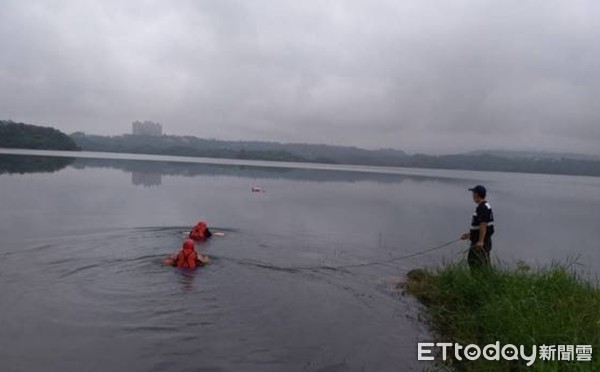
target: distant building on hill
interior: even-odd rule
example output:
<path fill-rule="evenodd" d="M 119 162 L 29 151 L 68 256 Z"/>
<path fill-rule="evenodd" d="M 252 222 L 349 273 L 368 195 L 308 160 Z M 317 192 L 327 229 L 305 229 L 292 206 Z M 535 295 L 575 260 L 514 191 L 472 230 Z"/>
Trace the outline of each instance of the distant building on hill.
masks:
<path fill-rule="evenodd" d="M 132 135 L 155 136 L 162 136 L 162 128 L 161 124 L 155 122 L 149 121 L 139 122 L 141 121 L 134 121 L 132 124 Z"/>

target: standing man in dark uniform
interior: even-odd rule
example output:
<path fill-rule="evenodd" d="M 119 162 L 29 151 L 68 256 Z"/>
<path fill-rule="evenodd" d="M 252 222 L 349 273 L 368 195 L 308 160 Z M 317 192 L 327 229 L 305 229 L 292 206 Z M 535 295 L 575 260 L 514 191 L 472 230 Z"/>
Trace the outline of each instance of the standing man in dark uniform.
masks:
<path fill-rule="evenodd" d="M 467 260 L 471 270 L 490 267 L 490 253 L 492 246 L 492 242 L 491 238 L 494 233 L 494 218 L 491 206 L 486 200 L 486 196 L 487 192 L 485 186 L 478 185 L 473 188 L 468 190 L 473 193 L 473 200 L 477 205 L 475 212 L 472 217 L 470 231 L 461 235 L 462 240 L 470 239 L 471 245 L 468 254 Z"/>

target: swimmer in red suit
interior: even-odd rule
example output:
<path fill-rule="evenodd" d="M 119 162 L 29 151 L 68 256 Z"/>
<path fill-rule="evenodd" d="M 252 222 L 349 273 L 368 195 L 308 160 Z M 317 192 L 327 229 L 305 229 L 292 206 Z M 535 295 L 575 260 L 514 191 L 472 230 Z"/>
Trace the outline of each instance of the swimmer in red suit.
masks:
<path fill-rule="evenodd" d="M 195 249 L 195 242 L 191 239 L 186 239 L 183 244 L 182 248 L 177 254 L 172 255 L 165 259 L 164 264 L 167 265 L 187 269 L 194 269 L 200 266 L 210 263 L 209 257 L 203 254 L 199 254 Z"/>

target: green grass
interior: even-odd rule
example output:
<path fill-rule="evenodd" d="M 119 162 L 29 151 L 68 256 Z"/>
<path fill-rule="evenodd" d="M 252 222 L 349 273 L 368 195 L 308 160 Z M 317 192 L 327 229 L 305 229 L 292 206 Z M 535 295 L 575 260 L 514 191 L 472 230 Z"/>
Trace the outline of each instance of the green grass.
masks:
<path fill-rule="evenodd" d="M 431 272 L 416 271 L 408 274 L 408 281 L 403 285 L 406 291 L 416 296 L 426 307 L 430 322 L 440 342 L 451 342 L 463 345 L 475 344 L 481 347 L 498 341 L 502 344 L 524 345 L 529 353 L 532 345 L 593 345 L 592 362 L 536 361 L 531 367 L 527 367 L 524 361 L 488 361 L 482 358 L 476 361 L 450 361 L 445 365 L 461 371 L 600 371 L 600 292 L 598 287 L 579 278 L 569 269 L 557 265 L 534 272 L 523 266 L 518 269 L 497 268 L 481 273 L 471 274 L 467 266 L 461 265 L 450 265 Z"/>

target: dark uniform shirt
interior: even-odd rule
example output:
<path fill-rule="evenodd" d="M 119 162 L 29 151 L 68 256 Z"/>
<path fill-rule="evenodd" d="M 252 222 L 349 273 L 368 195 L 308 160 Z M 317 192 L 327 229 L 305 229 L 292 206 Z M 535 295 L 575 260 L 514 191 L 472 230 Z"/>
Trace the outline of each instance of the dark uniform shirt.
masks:
<path fill-rule="evenodd" d="M 470 230 L 470 240 L 474 243 L 478 242 L 479 238 L 480 227 L 481 223 L 486 223 L 488 224 L 486 232 L 485 241 L 489 241 L 494 232 L 494 218 L 492 208 L 488 202 L 484 201 L 479 204 L 476 208 L 475 212 L 472 217 L 471 225 Z"/>

